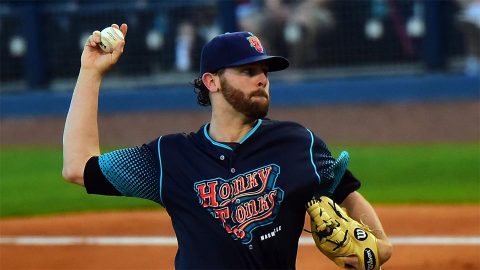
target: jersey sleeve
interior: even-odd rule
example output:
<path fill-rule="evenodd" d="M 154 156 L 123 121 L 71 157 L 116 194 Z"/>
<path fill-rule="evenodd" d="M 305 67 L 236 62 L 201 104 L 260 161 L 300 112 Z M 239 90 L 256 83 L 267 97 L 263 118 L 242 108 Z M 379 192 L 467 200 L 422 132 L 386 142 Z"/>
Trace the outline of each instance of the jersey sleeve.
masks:
<path fill-rule="evenodd" d="M 161 200 L 160 171 L 158 156 L 152 143 L 138 147 L 122 149 L 100 155 L 98 158 L 98 165 L 101 172 L 107 181 L 122 195 L 130 197 L 136 197 L 154 201 L 163 205 Z"/>
<path fill-rule="evenodd" d="M 331 196 L 341 181 L 348 164 L 348 153 L 344 152 L 341 153 L 338 159 L 334 158 L 324 142 L 307 129 L 310 136 L 310 157 L 314 172 L 319 184 L 317 193 L 324 195 Z"/>
<path fill-rule="evenodd" d="M 357 190 L 361 187 L 361 182 L 348 170 L 346 170 L 346 171 L 342 177 L 340 182 L 337 187 L 333 193 L 332 198 L 335 202 L 339 204 L 342 203 L 349 194 Z"/>
<path fill-rule="evenodd" d="M 106 178 L 103 174 L 99 166 L 98 160 L 98 156 L 94 156 L 88 160 L 84 170 L 84 183 L 87 193 L 90 194 L 106 195 L 115 196 L 120 196 L 122 195 Z"/>

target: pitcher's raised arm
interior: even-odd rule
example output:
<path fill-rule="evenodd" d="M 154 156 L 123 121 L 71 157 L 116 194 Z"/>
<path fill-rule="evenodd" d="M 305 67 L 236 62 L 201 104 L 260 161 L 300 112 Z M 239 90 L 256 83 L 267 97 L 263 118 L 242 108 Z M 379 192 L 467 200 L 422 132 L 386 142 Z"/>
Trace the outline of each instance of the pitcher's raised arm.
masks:
<path fill-rule="evenodd" d="M 125 40 L 119 40 L 112 52 L 106 52 L 100 48 L 101 38 L 100 31 L 96 30 L 90 35 L 85 44 L 81 59 L 81 67 L 73 94 L 64 129 L 63 140 L 63 166 L 62 175 L 68 181 L 78 184 L 83 185 L 83 173 L 86 163 L 90 157 L 100 155 L 100 153 L 97 117 L 98 119 L 98 99 L 101 83 L 103 76 L 119 59 L 123 52 Z M 127 25 L 123 23 L 120 27 L 113 23 L 111 27 L 120 29 L 125 38 L 127 31 Z"/>

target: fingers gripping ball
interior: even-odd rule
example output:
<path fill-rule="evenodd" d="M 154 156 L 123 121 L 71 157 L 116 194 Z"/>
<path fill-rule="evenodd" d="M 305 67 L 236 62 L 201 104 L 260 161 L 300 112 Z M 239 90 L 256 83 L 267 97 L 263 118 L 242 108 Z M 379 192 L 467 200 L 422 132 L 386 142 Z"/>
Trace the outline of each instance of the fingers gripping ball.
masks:
<path fill-rule="evenodd" d="M 112 27 L 107 27 L 101 31 L 100 36 L 101 37 L 99 45 L 101 49 L 105 52 L 109 53 L 113 52 L 114 49 L 119 41 L 124 40 L 124 38 L 123 34 L 119 29 Z"/>
<path fill-rule="evenodd" d="M 341 267 L 346 267 L 342 257 L 357 256 L 362 270 L 381 270 L 378 259 L 377 239 L 371 232 L 367 226 L 356 221 L 349 217 L 345 211 L 328 197 L 323 196 L 318 199 L 313 199 L 307 205 L 307 212 L 311 219 L 312 235 L 316 245 L 321 252 Z"/>

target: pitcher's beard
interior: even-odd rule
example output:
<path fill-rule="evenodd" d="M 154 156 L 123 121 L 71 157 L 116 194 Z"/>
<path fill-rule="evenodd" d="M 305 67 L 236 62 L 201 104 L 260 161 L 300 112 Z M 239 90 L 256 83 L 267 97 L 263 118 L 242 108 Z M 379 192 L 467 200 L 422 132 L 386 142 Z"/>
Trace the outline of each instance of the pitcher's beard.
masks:
<path fill-rule="evenodd" d="M 261 89 L 258 89 L 248 95 L 244 94 L 240 89 L 233 87 L 223 78 L 221 78 L 221 91 L 226 101 L 237 111 L 241 113 L 251 120 L 254 120 L 263 118 L 267 115 L 269 108 L 269 97 L 265 90 Z M 253 98 L 255 97 L 261 97 L 259 98 Z"/>

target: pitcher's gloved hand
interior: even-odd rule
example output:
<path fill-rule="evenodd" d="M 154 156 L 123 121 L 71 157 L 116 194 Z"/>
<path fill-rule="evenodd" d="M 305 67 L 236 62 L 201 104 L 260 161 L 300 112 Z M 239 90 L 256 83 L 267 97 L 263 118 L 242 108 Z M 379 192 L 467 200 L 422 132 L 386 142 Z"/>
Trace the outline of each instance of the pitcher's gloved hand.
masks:
<path fill-rule="evenodd" d="M 325 196 L 323 196 L 318 199 L 312 199 L 307 205 L 307 211 L 311 219 L 311 223 L 312 235 L 316 245 L 320 250 L 324 254 L 342 268 L 350 267 L 345 262 L 345 257 L 354 256 L 358 257 L 360 270 L 381 270 L 379 260 L 377 242 L 377 238 L 372 234 L 370 229 L 365 225 L 358 222 L 349 217 L 345 211 L 331 199 Z"/>

